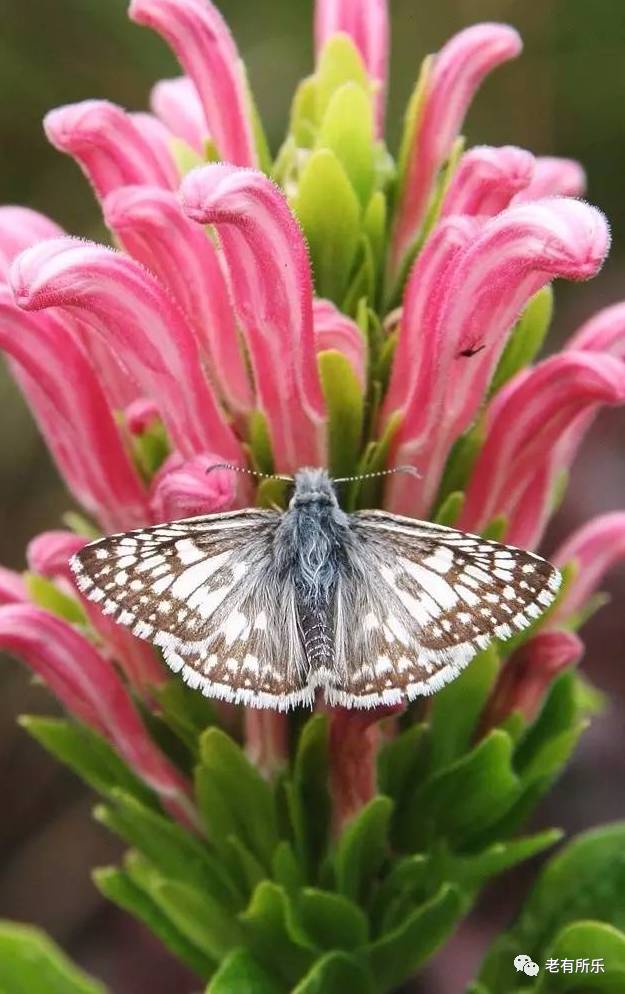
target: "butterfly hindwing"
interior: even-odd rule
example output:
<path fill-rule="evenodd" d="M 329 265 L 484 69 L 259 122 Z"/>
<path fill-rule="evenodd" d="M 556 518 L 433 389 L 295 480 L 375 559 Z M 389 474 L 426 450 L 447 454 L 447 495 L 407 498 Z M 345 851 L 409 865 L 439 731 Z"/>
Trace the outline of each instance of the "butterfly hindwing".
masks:
<path fill-rule="evenodd" d="M 249 510 L 193 518 L 104 538 L 88 545 L 75 556 L 71 563 L 79 588 L 107 614 L 131 629 L 134 634 L 161 647 L 167 663 L 192 685 L 213 697 L 270 707 L 287 707 L 312 696 L 303 683 L 304 659 L 297 624 L 293 586 L 288 576 L 277 576 L 273 568 L 272 544 L 281 515 L 273 511 Z"/>
<path fill-rule="evenodd" d="M 363 511 L 349 516 L 356 543 L 349 567 L 341 577 L 336 601 L 336 682 L 327 690 L 330 702 L 359 707 L 395 703 L 433 692 L 457 675 L 477 653 L 495 639 L 505 639 L 531 624 L 553 602 L 561 576 L 548 562 L 533 554 L 445 527 L 379 511 Z"/>

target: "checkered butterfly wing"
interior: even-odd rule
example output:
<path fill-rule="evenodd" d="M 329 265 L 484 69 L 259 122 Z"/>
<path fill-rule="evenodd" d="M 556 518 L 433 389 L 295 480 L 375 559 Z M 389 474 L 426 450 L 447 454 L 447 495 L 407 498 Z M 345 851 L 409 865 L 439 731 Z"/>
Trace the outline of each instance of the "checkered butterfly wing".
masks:
<path fill-rule="evenodd" d="M 349 516 L 354 541 L 348 569 L 340 575 L 336 601 L 336 682 L 326 690 L 330 702 L 359 708 L 390 704 L 432 693 L 459 674 L 476 653 L 496 639 L 504 640 L 531 624 L 552 603 L 561 581 L 560 573 L 540 556 L 442 526 L 380 511 L 363 511 Z"/>
<path fill-rule="evenodd" d="M 297 623 L 294 588 L 288 575 L 279 575 L 274 567 L 273 542 L 281 516 L 278 512 L 252 509 L 198 517 L 103 538 L 86 546 L 70 561 L 79 588 L 109 616 L 162 649 L 166 661 L 191 686 L 214 698 L 283 709 L 311 697 L 302 675 L 306 669 Z"/>

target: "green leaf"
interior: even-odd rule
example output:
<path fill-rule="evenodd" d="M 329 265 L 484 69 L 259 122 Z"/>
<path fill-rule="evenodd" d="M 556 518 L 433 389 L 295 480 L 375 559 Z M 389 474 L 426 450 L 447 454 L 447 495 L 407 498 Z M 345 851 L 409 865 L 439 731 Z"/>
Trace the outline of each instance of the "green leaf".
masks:
<path fill-rule="evenodd" d="M 523 368 L 531 364 L 541 348 L 550 325 L 553 313 L 553 291 L 549 284 L 537 292 L 530 300 L 510 336 L 500 359 L 490 387 L 491 394 L 497 391 L 514 375 Z"/>
<path fill-rule="evenodd" d="M 93 877 L 97 887 L 105 897 L 144 923 L 150 930 L 170 951 L 202 978 L 209 978 L 214 968 L 214 961 L 206 957 L 197 946 L 187 940 L 149 896 L 146 892 L 136 885 L 124 870 L 112 866 L 94 870 Z"/>
<path fill-rule="evenodd" d="M 464 909 L 464 902 L 460 891 L 449 884 L 443 884 L 433 898 L 413 911 L 399 926 L 368 947 L 367 958 L 378 988 L 384 990 L 393 988 L 411 975 L 440 945 L 449 935 Z"/>
<path fill-rule="evenodd" d="M 376 272 L 381 274 L 383 267 L 386 242 L 387 208 L 386 197 L 382 191 L 378 190 L 371 196 L 363 217 L 363 232 L 368 239 L 371 247 Z"/>
<path fill-rule="evenodd" d="M 314 88 L 315 100 L 315 118 L 317 122 L 323 121 L 330 102 L 335 93 L 347 83 L 353 83 L 366 93 L 370 93 L 370 86 L 367 71 L 360 53 L 348 34 L 340 33 L 331 36 L 324 46 L 319 56 Z"/>
<path fill-rule="evenodd" d="M 353 317 L 357 315 L 362 303 L 372 303 L 375 295 L 376 275 L 375 264 L 371 247 L 368 240 L 363 233 L 360 237 L 352 272 L 345 296 L 340 307 L 343 312 Z"/>
<path fill-rule="evenodd" d="M 291 994 L 347 994 L 374 994 L 371 981 L 359 963 L 343 952 L 335 951 L 328 954 L 317 961 L 309 972 L 293 990 Z"/>
<path fill-rule="evenodd" d="M 109 797 L 119 787 L 143 803 L 154 806 L 156 802 L 153 794 L 135 775 L 102 737 L 88 727 L 67 720 L 24 715 L 19 718 L 19 722 L 45 749 L 70 768 L 97 792 Z"/>
<path fill-rule="evenodd" d="M 261 967 L 246 948 L 234 949 L 224 960 L 206 990 L 206 994 L 285 994 L 285 988 L 280 984 L 275 982 Z"/>
<path fill-rule="evenodd" d="M 228 949 L 241 945 L 244 937 L 238 921 L 207 893 L 187 884 L 173 880 L 165 876 L 147 860 L 137 853 L 129 851 L 125 860 L 126 869 L 132 881 L 147 894 L 185 939 L 197 948 L 214 963 L 220 962 Z"/>
<path fill-rule="evenodd" d="M 254 466 L 260 472 L 270 474 L 274 472 L 274 465 L 270 434 L 266 418 L 262 411 L 256 409 L 249 414 L 248 421 L 248 442 Z"/>
<path fill-rule="evenodd" d="M 615 823 L 580 835 L 553 857 L 542 871 L 525 904 L 515 931 L 535 951 L 544 949 L 546 942 L 563 926 L 576 919 L 589 918 L 602 920 L 622 930 L 625 926 L 625 908 L 622 897 L 625 887 L 625 823 Z"/>
<path fill-rule="evenodd" d="M 95 810 L 96 818 L 119 835 L 130 845 L 139 850 L 167 877 L 200 888 L 225 907 L 234 910 L 243 904 L 242 896 L 229 876 L 225 866 L 196 837 L 168 818 L 149 809 L 128 795 L 116 790 L 113 795 L 115 807 L 101 805 Z"/>
<path fill-rule="evenodd" d="M 457 678 L 446 686 L 433 698 L 431 715 L 432 769 L 436 770 L 462 756 L 469 748 L 484 706 L 499 672 L 500 664 L 496 647 L 492 646 L 479 654 Z"/>
<path fill-rule="evenodd" d="M 232 855 L 228 860 L 228 865 L 232 868 L 241 889 L 248 897 L 260 881 L 266 877 L 265 870 L 239 837 L 232 835 L 226 841 Z"/>
<path fill-rule="evenodd" d="M 379 787 L 382 793 L 392 798 L 398 803 L 402 801 L 408 788 L 415 789 L 430 769 L 430 727 L 423 723 L 411 725 L 382 746 L 378 759 L 378 777 Z"/>
<path fill-rule="evenodd" d="M 302 80 L 296 88 L 291 108 L 290 123 L 290 135 L 296 148 L 307 148 L 312 149 L 315 141 L 318 124 L 317 97 L 317 85 L 315 77 L 311 76 Z"/>
<path fill-rule="evenodd" d="M 62 516 L 62 521 L 65 526 L 73 532 L 90 540 L 96 539 L 102 536 L 101 530 L 83 515 L 74 511 L 67 511 Z"/>
<path fill-rule="evenodd" d="M 105 986 L 90 978 L 70 962 L 62 952 L 44 933 L 33 927 L 0 920 L 0 989 L 3 994 L 63 994 L 105 994 Z"/>
<path fill-rule="evenodd" d="M 401 424 L 402 415 L 399 411 L 394 413 L 388 418 L 380 438 L 368 444 L 360 461 L 358 474 L 368 474 L 377 472 L 385 468 L 393 439 Z M 368 479 L 352 485 L 349 496 L 349 509 L 362 508 L 370 508 L 379 506 L 381 495 L 381 484 L 379 479 Z"/>
<path fill-rule="evenodd" d="M 360 233 L 360 210 L 359 203 L 343 167 L 331 150 L 323 149 L 313 152 L 301 173 L 298 189 L 292 204 L 307 239 L 314 275 L 316 294 L 331 299 L 338 305 L 342 302 L 354 261 Z"/>
<path fill-rule="evenodd" d="M 23 575 L 27 591 L 32 601 L 38 606 L 67 621 L 71 624 L 87 626 L 87 619 L 84 611 L 78 600 L 66 594 L 57 587 L 52 581 L 41 575 L 27 572 Z"/>
<path fill-rule="evenodd" d="M 147 426 L 140 435 L 130 435 L 129 440 L 133 458 L 139 472 L 142 477 L 146 482 L 150 482 L 171 451 L 169 439 L 163 423 L 158 419 Z"/>
<path fill-rule="evenodd" d="M 275 849 L 272 861 L 272 871 L 274 880 L 290 895 L 299 890 L 304 884 L 304 876 L 291 845 L 287 840 L 282 840 Z"/>
<path fill-rule="evenodd" d="M 465 503 L 465 494 L 461 491 L 453 491 L 447 495 L 438 508 L 433 516 L 433 520 L 437 523 L 449 527 L 453 527 L 458 519 Z"/>
<path fill-rule="evenodd" d="M 501 542 L 504 538 L 508 528 L 508 518 L 504 515 L 499 515 L 492 519 L 480 533 L 484 538 L 490 541 Z M 528 637 L 524 634 L 524 638 Z"/>
<path fill-rule="evenodd" d="M 371 886 L 387 855 L 389 827 L 394 804 L 390 798 L 382 796 L 376 796 L 349 822 L 338 843 L 335 859 L 337 887 L 340 892 L 359 902 L 366 901 Z"/>
<path fill-rule="evenodd" d="M 563 833 L 558 829 L 550 829 L 536 834 L 508 841 L 495 843 L 475 856 L 453 857 L 453 879 L 468 890 L 482 886 L 489 878 L 502 873 L 541 852 L 559 841 Z"/>
<path fill-rule="evenodd" d="M 358 83 L 348 82 L 335 90 L 324 113 L 317 139 L 317 147 L 331 150 L 342 165 L 351 184 L 363 208 L 367 205 L 373 189 L 374 173 L 373 142 L 373 114 L 370 96 Z"/>
<path fill-rule="evenodd" d="M 201 694 L 190 689 L 182 680 L 170 680 L 153 690 L 161 710 L 161 718 L 178 736 L 192 752 L 196 752 L 198 747 L 198 738 L 202 732 L 216 721 L 213 703 Z"/>
<path fill-rule="evenodd" d="M 515 750 L 514 759 L 515 769 L 525 778 L 530 779 L 536 773 L 548 774 L 559 768 L 557 757 L 551 757 L 550 769 L 545 768 L 545 761 L 555 739 L 561 735 L 566 735 L 577 728 L 578 720 L 574 674 L 566 671 L 553 681 L 537 718 L 522 737 Z"/>
<path fill-rule="evenodd" d="M 271 881 L 264 881 L 258 885 L 246 910 L 239 917 L 245 929 L 252 954 L 273 973 L 292 984 L 308 970 L 315 957 L 315 947 L 295 917 L 292 905 L 285 891 Z"/>
<path fill-rule="evenodd" d="M 402 815 L 400 838 L 403 848 L 420 849 L 430 841 L 443 836 L 455 848 L 466 847 L 479 832 L 504 813 L 517 798 L 520 792 L 520 783 L 512 768 L 512 744 L 508 735 L 500 729 L 495 729 L 468 753 L 451 765 L 434 774 L 426 783 L 414 792 Z"/>
<path fill-rule="evenodd" d="M 625 989 L 625 934 L 607 923 L 594 921 L 579 921 L 568 926 L 560 932 L 546 953 L 546 959 L 573 960 L 574 965 L 578 959 L 588 960 L 588 972 L 554 973 L 542 971 L 533 994 L 559 994 L 563 992 L 582 994 L 621 994 Z M 602 962 L 605 972 L 590 973 L 590 968 L 594 959 Z"/>
<path fill-rule="evenodd" d="M 301 893 L 297 902 L 297 913 L 303 928 L 316 947 L 330 950 L 335 949 L 354 950 L 364 945 L 368 937 L 368 922 L 364 913 L 357 904 L 338 894 L 314 888 L 306 888 Z"/>
<path fill-rule="evenodd" d="M 269 868 L 273 851 L 278 841 L 275 805 L 271 789 L 234 741 L 223 731 L 214 727 L 206 730 L 200 738 L 200 763 L 196 775 L 198 802 L 209 836 L 215 847 L 227 856 L 227 836 L 238 835 L 264 866 Z"/>
<path fill-rule="evenodd" d="M 329 458 L 331 476 L 351 475 L 354 471 L 357 454 L 360 448 L 363 423 L 364 400 L 361 386 L 349 361 L 342 353 L 336 350 L 328 350 L 318 353 L 317 358 L 320 377 L 328 414 Z"/>
<path fill-rule="evenodd" d="M 317 867 L 328 844 L 331 810 L 327 781 L 328 761 L 328 724 L 326 715 L 318 714 L 310 718 L 300 732 L 291 782 L 287 784 L 287 796 L 297 853 L 310 879 L 313 875 L 313 869 Z"/>
<path fill-rule="evenodd" d="M 478 455 L 482 446 L 484 437 L 484 424 L 483 419 L 479 419 L 477 423 L 464 434 L 458 437 L 452 447 L 446 463 L 435 504 L 436 508 L 442 508 L 451 494 L 465 490 Z"/>

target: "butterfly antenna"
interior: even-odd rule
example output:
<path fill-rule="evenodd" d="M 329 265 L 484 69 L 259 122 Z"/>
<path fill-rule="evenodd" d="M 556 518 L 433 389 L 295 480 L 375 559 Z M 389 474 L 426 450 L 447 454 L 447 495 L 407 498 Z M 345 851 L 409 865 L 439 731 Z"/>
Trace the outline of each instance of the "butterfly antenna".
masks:
<path fill-rule="evenodd" d="M 411 475 L 417 478 L 421 478 L 421 474 L 415 467 L 408 465 L 401 465 L 390 469 L 346 477 L 333 479 L 333 483 L 353 482 L 372 478 L 385 476 L 397 473 L 403 473 Z"/>
<path fill-rule="evenodd" d="M 228 463 L 212 464 L 206 469 L 206 473 L 219 469 L 223 469 L 251 475 L 258 479 L 272 479 L 281 480 L 289 482 L 293 482 L 293 476 L 274 474 L 266 474 L 244 467 Z"/>

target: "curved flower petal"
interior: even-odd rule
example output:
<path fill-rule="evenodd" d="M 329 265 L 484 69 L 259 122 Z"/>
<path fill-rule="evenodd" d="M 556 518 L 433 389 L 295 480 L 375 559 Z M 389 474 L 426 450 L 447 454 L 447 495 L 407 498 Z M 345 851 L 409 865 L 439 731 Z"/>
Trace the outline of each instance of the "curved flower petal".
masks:
<path fill-rule="evenodd" d="M 172 149 L 173 132 L 156 116 L 147 112 L 132 112 L 130 116 L 134 124 L 139 130 L 159 161 L 163 175 L 171 176 L 175 187 L 179 184 L 179 175 Z"/>
<path fill-rule="evenodd" d="M 561 600 L 557 605 L 553 616 L 554 620 L 562 621 L 574 614 L 582 607 L 598 587 L 603 577 L 616 563 L 625 558 L 625 512 L 618 511 L 601 515 L 588 522 L 570 536 L 550 557 L 555 564 L 563 566 L 574 562 L 579 568 L 565 591 Z"/>
<path fill-rule="evenodd" d="M 302 465 L 323 465 L 325 461 L 325 440 L 324 405 L 317 372 L 312 323 L 312 281 L 304 238 L 280 191 L 262 173 L 221 164 L 194 169 L 181 184 L 181 195 L 184 212 L 200 224 L 215 224 L 230 272 L 231 286 L 251 357 L 260 407 L 268 422 L 275 462 L 279 471 L 290 472 Z"/>
<path fill-rule="evenodd" d="M 533 721 L 537 715 L 550 685 L 558 674 L 578 661 L 584 650 L 584 644 L 575 633 L 559 630 L 544 630 L 536 635 L 512 655 L 503 668 L 491 698 L 486 707 L 480 731 L 484 732 L 501 723 L 514 711 L 520 712 L 527 722 Z"/>
<path fill-rule="evenodd" d="M 175 189 L 179 179 L 172 156 L 167 163 L 146 137 L 143 128 L 122 108 L 103 100 L 88 100 L 60 107 L 48 113 L 44 120 L 44 128 L 49 141 L 59 150 L 75 158 L 100 198 L 116 187 L 136 183 L 145 183 Z"/>
<path fill-rule="evenodd" d="M 335 34 L 341 32 L 348 34 L 359 51 L 371 79 L 375 100 L 376 135 L 381 138 L 384 128 L 384 108 L 388 69 L 389 29 L 387 0 L 316 0 L 314 33 L 317 59 L 328 38 Z"/>
<path fill-rule="evenodd" d="M 0 278 L 4 278 L 14 257 L 34 243 L 41 240 L 62 236 L 64 232 L 56 223 L 38 212 L 25 207 L 7 205 L 0 207 Z"/>
<path fill-rule="evenodd" d="M 534 173 L 531 182 L 516 195 L 515 202 L 526 202 L 552 195 L 581 196 L 586 190 L 586 176 L 582 166 L 574 160 L 565 158 L 547 157 L 536 157 Z"/>
<path fill-rule="evenodd" d="M 16 259 L 10 272 L 16 300 L 23 309 L 36 310 L 52 306 L 76 310 L 92 330 L 102 335 L 142 388 L 145 395 L 156 403 L 174 442 L 182 453 L 190 456 L 198 452 L 216 450 L 231 460 L 241 459 L 240 446 L 224 419 L 202 374 L 197 344 L 186 317 L 154 277 L 134 261 L 110 249 L 72 239 L 59 239 L 34 246 Z"/>
<path fill-rule="evenodd" d="M 357 324 L 337 309 L 331 301 L 316 297 L 313 302 L 313 323 L 316 351 L 335 350 L 342 353 L 348 360 L 363 390 L 366 384 L 366 372 L 367 352 L 365 339 Z"/>
<path fill-rule="evenodd" d="M 28 594 L 23 580 L 20 574 L 3 566 L 0 566 L 0 607 L 7 604 L 28 602 Z"/>
<path fill-rule="evenodd" d="M 85 637 L 65 622 L 36 607 L 20 604 L 0 607 L 0 646 L 21 658 L 46 682 L 68 710 L 109 739 L 129 765 L 160 797 L 170 810 L 187 819 L 191 813 L 187 783 L 151 740 L 142 724 L 125 687 L 112 666 L 92 646 Z"/>
<path fill-rule="evenodd" d="M 203 454 L 185 462 L 175 454 L 169 458 L 155 477 L 152 487 L 152 505 L 156 521 L 168 521 L 205 514 L 215 513 L 233 506 L 236 494 L 233 472 L 223 469 L 209 470 L 220 462 L 220 456 L 211 454 Z"/>
<path fill-rule="evenodd" d="M 118 429 L 88 357 L 66 327 L 52 314 L 26 314 L 16 306 L 7 288 L 0 288 L 0 347 L 12 357 L 14 369 L 32 407 L 40 429 L 64 478 L 77 499 L 108 528 L 131 527 L 145 522 L 150 514 L 145 491 L 123 445 Z"/>
<path fill-rule="evenodd" d="M 561 458 L 553 459 L 555 448 L 577 418 L 595 411 L 600 404 L 619 404 L 625 402 L 625 365 L 609 356 L 591 353 L 567 352 L 546 359 L 532 370 L 512 379 L 495 397 L 488 412 L 485 441 L 473 471 L 459 527 L 477 532 L 496 516 L 505 515 L 510 521 L 509 542 L 524 545 L 533 545 L 534 535 L 529 534 L 530 524 L 536 532 L 544 523 L 554 476 L 563 466 Z M 534 506 L 531 513 L 528 507 L 528 488 L 538 473 L 543 473 L 542 485 L 532 496 Z M 524 535 L 516 517 L 521 499 L 525 503 L 523 518 Z"/>
<path fill-rule="evenodd" d="M 441 217 L 457 214 L 485 217 L 495 215 L 508 206 L 514 195 L 528 186 L 532 179 L 536 160 L 530 152 L 514 146 L 495 147 L 479 146 L 470 150 L 462 156 L 443 201 L 441 211 Z"/>
<path fill-rule="evenodd" d="M 29 569 L 34 572 L 50 578 L 59 576 L 70 579 L 72 575 L 69 567 L 69 559 L 87 544 L 88 539 L 70 531 L 62 530 L 49 530 L 38 535 L 29 542 L 26 551 L 26 557 Z"/>
<path fill-rule="evenodd" d="M 607 353 L 621 359 L 625 359 L 625 302 L 621 302 L 600 310 L 581 326 L 577 332 L 570 338 L 566 345 L 567 350 L 599 352 Z"/>
<path fill-rule="evenodd" d="M 245 79 L 238 51 L 228 28 L 220 13 L 209 0 L 130 0 L 129 17 L 137 23 L 150 27 L 161 35 L 173 49 L 187 76 L 193 81 L 202 104 L 210 133 L 222 158 L 239 165 L 252 166 L 257 164 Z"/>
<path fill-rule="evenodd" d="M 174 135 L 180 138 L 199 153 L 203 152 L 205 144 L 209 137 L 209 131 L 204 112 L 195 85 L 188 77 L 182 76 L 177 78 L 161 80 L 154 85 L 150 97 L 150 105 L 154 113 Z"/>
<path fill-rule="evenodd" d="M 197 340 L 207 359 L 211 379 L 231 410 L 238 413 L 249 413 L 253 403 L 251 387 L 239 346 L 232 304 L 216 248 L 204 230 L 185 216 L 176 197 L 169 191 L 143 185 L 119 188 L 105 198 L 103 205 L 105 221 L 129 254 L 154 272 L 173 295 L 192 321 Z"/>
<path fill-rule="evenodd" d="M 436 174 L 449 155 L 469 105 L 484 78 L 497 66 L 519 54 L 522 46 L 518 33 L 506 25 L 486 23 L 472 26 L 455 35 L 435 57 L 420 114 L 407 151 L 406 173 L 397 206 L 391 249 L 391 271 L 397 274 L 405 254 L 416 237 L 423 222 Z"/>
<path fill-rule="evenodd" d="M 505 344 L 507 335 L 529 298 L 555 276 L 585 280 L 598 271 L 609 248 L 609 229 L 601 212 L 584 203 L 566 198 L 553 198 L 508 208 L 487 222 L 478 236 L 457 258 L 445 282 L 445 300 L 439 312 L 440 328 L 430 339 L 440 350 L 436 358 L 438 396 L 429 400 L 430 424 L 437 424 L 436 432 L 427 431 L 427 447 L 421 451 L 421 467 L 424 477 L 420 495 L 419 512 L 428 510 L 437 490 L 443 466 L 452 443 L 470 425 L 476 414 Z M 424 408 L 423 398 L 415 396 L 414 403 Z M 405 462 L 405 457 L 397 452 L 397 462 Z"/>

